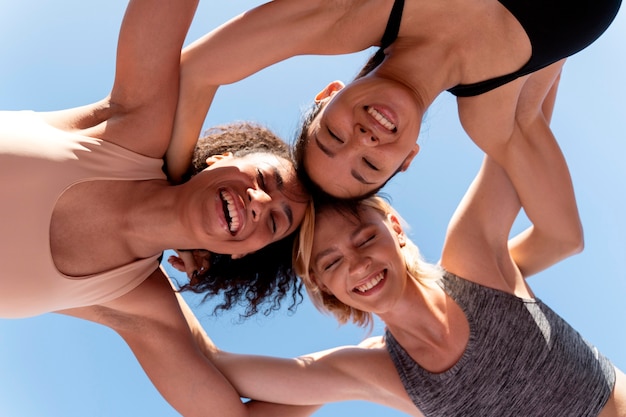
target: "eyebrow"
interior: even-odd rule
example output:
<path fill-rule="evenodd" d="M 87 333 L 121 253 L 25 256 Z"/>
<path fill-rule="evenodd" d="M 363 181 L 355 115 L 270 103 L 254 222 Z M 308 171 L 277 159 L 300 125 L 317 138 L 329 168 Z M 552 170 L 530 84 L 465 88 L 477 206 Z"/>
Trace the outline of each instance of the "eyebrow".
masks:
<path fill-rule="evenodd" d="M 327 255 L 332 254 L 336 250 L 334 246 L 324 250 L 317 254 L 313 259 L 312 265 L 317 266 L 320 260 Z M 350 233 L 350 239 L 352 239 L 372 224 L 368 222 L 369 223 L 363 223 L 359 224 L 355 230 Z"/>
<path fill-rule="evenodd" d="M 317 266 L 322 258 L 330 254 L 336 250 L 334 249 L 336 248 L 332 247 L 321 252 L 316 255 L 313 261 L 313 265 L 317 267 Z"/>
<path fill-rule="evenodd" d="M 272 172 L 276 186 L 278 190 L 283 191 L 284 189 L 284 180 L 277 167 L 272 166 Z M 282 206 L 282 210 L 283 210 L 288 219 L 289 224 L 288 226 L 288 230 L 292 228 L 293 222 L 293 214 L 292 210 L 290 206 L 287 202 L 283 202 Z"/>
<path fill-rule="evenodd" d="M 318 138 L 317 133 L 316 131 L 314 134 L 314 136 L 315 142 L 318 147 L 323 153 L 332 158 L 336 157 L 335 156 L 335 153 L 321 143 Z"/>

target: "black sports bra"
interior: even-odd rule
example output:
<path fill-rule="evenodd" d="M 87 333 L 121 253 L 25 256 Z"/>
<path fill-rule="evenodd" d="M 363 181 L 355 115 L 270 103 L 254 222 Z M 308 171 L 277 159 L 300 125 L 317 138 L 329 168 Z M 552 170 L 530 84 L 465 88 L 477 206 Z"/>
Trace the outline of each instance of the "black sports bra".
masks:
<path fill-rule="evenodd" d="M 523 76 L 539 70 L 551 64 L 576 53 L 593 43 L 608 27 L 614 19 L 621 5 L 621 0 L 499 0 L 520 23 L 530 40 L 532 51 L 529 61 L 517 71 L 490 79 L 470 84 L 458 85 L 447 90 L 457 97 L 468 97 L 482 94 Z M 403 12 L 404 0 L 396 0 L 392 8 L 386 28 L 381 41 L 379 52 L 391 45 L 397 39 Z"/>
<path fill-rule="evenodd" d="M 399 31 L 400 25 L 402 18 L 403 9 L 404 5 L 404 0 L 395 0 L 394 4 L 391 10 L 390 14 L 385 31 L 381 40 L 381 49 L 384 49 L 391 45 L 397 38 Z"/>

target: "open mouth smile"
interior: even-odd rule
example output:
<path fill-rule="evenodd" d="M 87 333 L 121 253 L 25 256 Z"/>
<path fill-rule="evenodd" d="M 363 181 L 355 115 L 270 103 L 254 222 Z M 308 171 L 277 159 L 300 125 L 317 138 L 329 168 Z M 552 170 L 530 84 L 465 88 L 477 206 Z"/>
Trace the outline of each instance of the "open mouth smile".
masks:
<path fill-rule="evenodd" d="M 233 196 L 225 190 L 221 190 L 220 195 L 222 202 L 222 206 L 225 218 L 231 235 L 236 235 L 239 230 L 241 222 L 239 214 Z"/>
<path fill-rule="evenodd" d="M 368 114 L 374 118 L 381 126 L 393 133 L 397 133 L 397 128 L 395 124 L 390 120 L 382 113 L 376 109 L 370 106 L 366 106 L 366 110 Z"/>
<path fill-rule="evenodd" d="M 383 270 L 381 272 L 374 276 L 364 283 L 354 288 L 353 291 L 357 293 L 362 294 L 366 293 L 379 285 L 385 278 L 385 274 Z"/>

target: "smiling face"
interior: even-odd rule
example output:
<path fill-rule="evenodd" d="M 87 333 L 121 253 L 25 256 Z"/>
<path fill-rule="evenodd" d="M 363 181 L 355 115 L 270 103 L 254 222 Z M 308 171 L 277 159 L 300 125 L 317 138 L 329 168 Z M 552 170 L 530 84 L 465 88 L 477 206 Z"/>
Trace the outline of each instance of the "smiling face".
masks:
<path fill-rule="evenodd" d="M 420 148 L 416 143 L 421 123 L 422 110 L 414 95 L 401 83 L 371 75 L 355 81 L 345 87 L 340 83 L 331 83 L 317 96 L 318 100 L 326 101 L 323 108 L 312 123 L 307 136 L 304 157 L 304 166 L 312 181 L 325 191 L 336 197 L 359 197 L 378 189 L 397 172 L 406 170 Z"/>
<path fill-rule="evenodd" d="M 328 208 L 316 215 L 310 266 L 310 278 L 324 291 L 332 294 L 342 303 L 358 310 L 380 314 L 388 311 L 401 296 L 406 284 L 407 274 L 403 255 L 401 250 L 405 243 L 405 238 L 397 218 L 392 215 L 385 216 L 371 207 L 360 206 L 357 217 L 353 214 Z"/>
<path fill-rule="evenodd" d="M 199 219 L 201 239 L 206 242 L 205 248 L 214 252 L 239 255 L 253 252 L 292 233 L 302 221 L 309 197 L 297 178 L 292 162 L 268 153 L 254 153 L 241 157 L 226 155 L 214 156 L 207 160 L 209 167 L 188 182 L 202 185 L 197 187 L 194 196 L 198 203 L 191 205 L 197 209 L 194 213 Z"/>

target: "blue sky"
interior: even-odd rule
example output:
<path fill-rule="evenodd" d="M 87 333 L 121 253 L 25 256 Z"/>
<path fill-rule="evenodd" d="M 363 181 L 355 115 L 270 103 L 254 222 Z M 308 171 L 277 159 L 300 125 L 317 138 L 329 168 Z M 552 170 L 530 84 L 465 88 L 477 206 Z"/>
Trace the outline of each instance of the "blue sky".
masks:
<path fill-rule="evenodd" d="M 563 75 L 552 126 L 570 165 L 586 235 L 586 251 L 530 279 L 537 296 L 558 312 L 621 369 L 626 371 L 626 221 L 623 216 L 626 199 L 626 126 L 625 85 L 626 57 L 622 41 L 626 38 L 626 18 L 623 9 L 613 24 L 599 41 L 569 60 Z M 30 319 L 0 321 L 0 415 L 8 417 L 118 417 L 152 415 L 165 417 L 178 415 L 157 393 L 121 339 L 109 329 L 75 319 L 50 314 Z M 118 0 L 100 1 L 0 0 L 0 109 L 54 110 L 90 103 L 105 96 L 111 87 L 117 34 L 126 2 Z M 385 190 L 411 227 L 410 235 L 431 262 L 437 261 L 449 217 L 478 168 L 482 155 L 460 129 L 452 96 L 445 93 L 433 104 L 425 119 L 420 141 L 422 149 L 408 172 L 395 178 Z M 321 87 L 333 79 L 350 80 L 367 54 L 338 57 L 302 57 L 281 63 L 237 84 L 220 89 L 205 126 L 236 120 L 254 120 L 264 123 L 290 140 L 302 110 Z M 331 317 L 319 314 L 306 300 L 293 316 L 284 311 L 238 323 L 236 312 L 210 316 L 211 304 L 199 305 L 196 298 L 188 298 L 208 332 L 219 346 L 227 350 L 283 356 L 293 356 L 342 344 L 357 344 L 366 334 L 352 326 L 339 327 Z M 240 0 L 227 2 L 201 2 L 189 39 L 194 38 L 260 1 Z M 350 402 L 325 406 L 316 416 L 399 416 L 404 414 L 368 403 Z M 526 224 L 522 218 L 516 228 L 521 229 Z M 383 331 L 379 323 L 374 333 Z"/>

